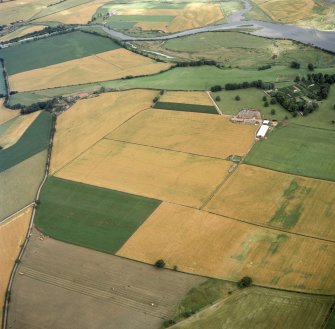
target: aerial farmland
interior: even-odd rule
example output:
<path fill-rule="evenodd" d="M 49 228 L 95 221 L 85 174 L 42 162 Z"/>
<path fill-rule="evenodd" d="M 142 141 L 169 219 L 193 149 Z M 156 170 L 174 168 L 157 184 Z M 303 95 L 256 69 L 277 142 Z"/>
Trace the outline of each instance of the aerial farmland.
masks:
<path fill-rule="evenodd" d="M 330 1 L 302 0 L 187 0 L 183 1 L 37 0 L 3 0 L 0 5 L 0 271 L 1 329 L 164 329 L 331 329 L 335 328 L 335 46 L 334 4 Z"/>

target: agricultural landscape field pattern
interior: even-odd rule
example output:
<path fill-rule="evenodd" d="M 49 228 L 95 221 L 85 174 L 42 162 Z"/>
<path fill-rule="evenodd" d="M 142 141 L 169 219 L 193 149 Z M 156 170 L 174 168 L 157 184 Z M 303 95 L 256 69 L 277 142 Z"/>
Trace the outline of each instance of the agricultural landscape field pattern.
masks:
<path fill-rule="evenodd" d="M 335 325 L 335 230 L 335 54 L 307 43 L 255 36 L 248 23 L 239 30 L 197 33 L 174 38 L 173 33 L 230 22 L 247 7 L 243 18 L 333 30 L 334 5 L 326 1 L 296 0 L 158 1 L 52 0 L 14 0 L 0 2 L 0 206 L 0 270 L 1 328 L 24 329 L 44 328 L 123 329 L 160 329 L 168 327 L 178 329 L 260 329 L 332 329 Z M 261 124 L 268 126 L 267 135 L 259 137 Z M 127 37 L 115 38 L 110 29 Z M 166 35 L 173 36 L 165 41 L 154 37 Z"/>

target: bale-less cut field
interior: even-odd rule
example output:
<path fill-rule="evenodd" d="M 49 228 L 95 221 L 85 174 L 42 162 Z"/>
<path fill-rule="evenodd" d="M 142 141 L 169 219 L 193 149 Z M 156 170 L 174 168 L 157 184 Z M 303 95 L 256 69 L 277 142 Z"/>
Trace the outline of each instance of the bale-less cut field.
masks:
<path fill-rule="evenodd" d="M 225 159 L 230 155 L 243 155 L 247 153 L 254 141 L 256 126 L 238 125 L 231 123 L 228 117 L 188 112 L 164 111 L 149 109 L 140 113 L 105 138 L 146 145 L 179 151 Z"/>
<path fill-rule="evenodd" d="M 283 291 L 252 287 L 235 293 L 230 297 L 222 300 L 197 314 L 169 328 L 172 329 L 215 329 L 219 328 L 242 329 L 248 328 L 253 329 L 266 329 L 270 328 L 285 329 L 294 329 L 321 328 L 334 301 L 334 297 L 326 297 L 306 295 Z"/>
<path fill-rule="evenodd" d="M 159 99 L 160 102 L 164 102 L 183 103 L 189 104 L 206 105 L 211 106 L 214 104 L 213 103 L 206 92 L 197 92 L 177 91 L 166 91 Z"/>
<path fill-rule="evenodd" d="M 16 259 L 19 253 L 22 244 L 25 238 L 28 228 L 31 216 L 32 210 L 32 206 L 19 213 L 6 221 L 7 222 L 0 223 L 0 257 L 1 261 L 0 274 L 0 304 L 1 310 L 5 297 L 5 295 L 9 278 Z M 3 313 L 1 311 L 0 316 L 0 323 L 2 323 L 2 317 Z"/>
<path fill-rule="evenodd" d="M 333 229 L 335 214 L 335 183 L 315 179 L 300 177 L 251 166 L 245 165 L 241 165 L 227 181 L 224 185 L 207 205 L 206 210 L 222 215 L 254 223 L 287 230 L 306 235 L 335 241 L 335 233 Z"/>
<path fill-rule="evenodd" d="M 24 72 L 9 76 L 9 82 L 12 89 L 18 91 L 26 91 L 87 83 L 99 81 L 113 80 L 128 76 L 148 75 L 169 69 L 172 64 L 164 63 L 158 63 L 148 58 L 131 52 L 125 49 L 118 49 L 86 57 L 57 64 L 42 68 Z"/>
<path fill-rule="evenodd" d="M 44 29 L 46 27 L 42 25 L 35 25 L 37 26 L 33 26 L 23 27 L 18 29 L 11 33 L 4 35 L 6 36 L 0 37 L 0 42 L 3 42 L 11 40 L 11 39 L 21 37 L 26 35 L 27 34 L 34 32 L 40 31 Z"/>
<path fill-rule="evenodd" d="M 19 115 L 21 113 L 17 110 L 10 110 L 4 107 L 3 104 L 2 99 L 0 99 L 0 124 L 2 124 L 15 117 Z"/>
<path fill-rule="evenodd" d="M 8 326 L 13 329 L 31 329 L 36 327 L 66 329 L 72 328 L 89 329 L 126 329 L 133 328 L 160 329 L 165 318 L 170 318 L 174 313 L 179 303 L 190 288 L 201 283 L 205 279 L 177 272 L 157 269 L 153 266 L 142 264 L 110 255 L 56 241 L 48 238 L 39 241 L 38 232 L 34 232 L 31 238 L 15 279 L 12 291 Z"/>
<path fill-rule="evenodd" d="M 154 91 L 144 90 L 133 90 L 131 91 L 117 92 L 102 94 L 97 97 L 78 101 L 76 104 L 57 118 L 57 130 L 54 138 L 50 171 L 54 172 L 75 158 L 113 130 L 139 112 L 147 108 L 152 104 L 152 100 L 158 93 Z"/>
<path fill-rule="evenodd" d="M 3 149 L 7 148 L 16 143 L 23 134 L 37 117 L 40 113 L 39 111 L 33 113 L 17 117 L 14 121 L 10 126 L 4 133 L 5 134 L 0 134 L 0 145 Z"/>
<path fill-rule="evenodd" d="M 209 198 L 211 194 L 227 175 L 231 163 L 227 161 L 173 151 L 121 142 L 103 139 L 55 174 L 58 177 L 134 194 L 195 207 L 199 207 Z"/>
<path fill-rule="evenodd" d="M 118 255 L 148 263 L 152 263 L 161 258 L 165 260 L 167 267 L 172 268 L 176 265 L 182 271 L 217 278 L 236 281 L 240 280 L 243 276 L 250 276 L 257 285 L 268 286 L 285 289 L 317 293 L 334 294 L 335 288 L 333 277 L 335 262 L 335 244 L 333 243 L 268 229 L 261 228 L 254 225 L 247 224 L 191 208 L 167 203 L 163 203 L 156 210 L 124 245 L 117 254 Z"/>
<path fill-rule="evenodd" d="M 45 150 L 0 173 L 0 222 L 8 216 L 29 204 L 35 200 L 37 190 L 44 176 L 47 155 L 47 151 Z"/>

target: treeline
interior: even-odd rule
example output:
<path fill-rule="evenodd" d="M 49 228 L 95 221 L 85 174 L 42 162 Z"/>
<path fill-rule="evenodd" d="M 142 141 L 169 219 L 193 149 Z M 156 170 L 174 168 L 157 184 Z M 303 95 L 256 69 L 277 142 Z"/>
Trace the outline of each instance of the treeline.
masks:
<path fill-rule="evenodd" d="M 271 69 L 272 66 L 270 64 L 266 64 L 268 65 L 265 65 L 258 67 L 258 71 L 263 70 Z"/>
<path fill-rule="evenodd" d="M 4 97 L 5 99 L 5 104 L 8 99 L 10 91 L 9 88 L 8 79 L 5 64 L 5 62 L 3 58 L 0 58 L 0 64 L 2 69 L 2 73 L 5 84 L 5 88 L 6 92 L 5 94 L 0 93 L 0 98 Z"/>
<path fill-rule="evenodd" d="M 212 86 L 211 89 L 212 92 L 221 91 L 222 89 L 229 90 L 234 90 L 252 88 L 256 88 L 265 90 L 274 89 L 274 84 L 269 82 L 263 82 L 262 80 L 258 80 L 256 81 L 237 83 L 228 83 L 223 87 L 219 85 Z"/>
<path fill-rule="evenodd" d="M 188 67 L 193 66 L 191 67 L 198 66 L 202 66 L 206 65 L 211 66 L 216 66 L 220 68 L 224 67 L 224 65 L 220 64 L 213 60 L 207 60 L 203 59 L 203 60 L 194 61 L 186 62 L 175 62 L 177 67 Z"/>

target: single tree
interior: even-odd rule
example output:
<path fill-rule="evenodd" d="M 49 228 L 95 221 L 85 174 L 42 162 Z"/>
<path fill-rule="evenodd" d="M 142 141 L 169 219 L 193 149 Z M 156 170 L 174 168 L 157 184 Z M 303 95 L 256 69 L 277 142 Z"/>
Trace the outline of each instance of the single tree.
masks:
<path fill-rule="evenodd" d="M 269 104 L 267 100 L 265 103 L 264 101 L 264 107 L 269 107 Z"/>
<path fill-rule="evenodd" d="M 221 100 L 220 96 L 216 96 L 215 100 L 217 101 L 221 101 Z"/>
<path fill-rule="evenodd" d="M 267 101 L 267 97 L 265 96 L 264 95 L 262 99 L 264 102 Z"/>
<path fill-rule="evenodd" d="M 245 277 L 243 277 L 238 283 L 238 287 L 243 288 L 245 288 L 251 286 L 252 282 L 252 278 L 251 278 L 247 276 Z"/>
<path fill-rule="evenodd" d="M 308 69 L 311 71 L 315 70 L 314 69 L 314 65 L 310 63 L 309 65 L 308 63 Z"/>
<path fill-rule="evenodd" d="M 160 268 L 164 268 L 165 266 L 165 261 L 162 259 L 160 259 L 156 261 L 154 265 L 156 266 L 154 267 Z"/>
<path fill-rule="evenodd" d="M 241 97 L 238 95 L 236 95 L 235 99 L 236 101 L 240 101 Z"/>
<path fill-rule="evenodd" d="M 294 82 L 300 82 L 300 77 L 298 76 L 296 76 L 294 80 Z"/>
<path fill-rule="evenodd" d="M 270 113 L 271 115 L 275 115 L 276 113 L 275 109 L 271 109 Z"/>

